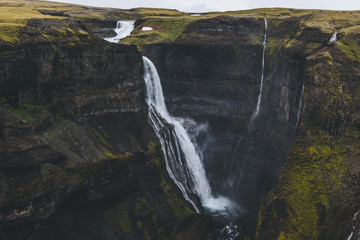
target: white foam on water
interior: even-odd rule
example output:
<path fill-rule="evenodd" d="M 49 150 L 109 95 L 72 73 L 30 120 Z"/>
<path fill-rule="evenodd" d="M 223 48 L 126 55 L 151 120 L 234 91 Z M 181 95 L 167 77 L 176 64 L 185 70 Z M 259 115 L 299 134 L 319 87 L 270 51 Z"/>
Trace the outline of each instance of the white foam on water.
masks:
<path fill-rule="evenodd" d="M 115 31 L 117 35 L 115 37 L 105 38 L 103 39 L 109 42 L 115 43 L 119 43 L 121 39 L 125 38 L 130 35 L 134 28 L 134 25 L 135 21 L 118 21 L 115 29 L 113 30 Z"/>

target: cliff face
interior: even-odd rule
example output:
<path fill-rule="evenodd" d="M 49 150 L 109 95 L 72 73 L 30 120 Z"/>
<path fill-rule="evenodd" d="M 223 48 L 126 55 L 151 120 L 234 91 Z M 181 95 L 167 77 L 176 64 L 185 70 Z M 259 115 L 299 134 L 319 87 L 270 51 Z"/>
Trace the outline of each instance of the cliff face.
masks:
<path fill-rule="evenodd" d="M 240 18 L 222 16 L 209 19 L 201 20 L 187 26 L 185 31 L 175 42 L 144 46 L 143 52 L 152 59 L 157 67 L 163 83 L 164 92 L 168 108 L 175 116 L 190 117 L 201 123 L 208 124 L 207 133 L 202 132 L 197 138 L 198 147 L 203 151 L 207 174 L 215 194 L 228 196 L 241 205 L 248 221 L 249 215 L 254 217 L 259 205 L 274 184 L 285 161 L 295 136 L 303 79 L 304 57 L 295 49 L 286 50 L 271 43 L 276 39 L 279 29 L 269 20 L 268 38 L 270 42 L 266 50 L 263 93 L 260 113 L 251 129 L 249 121 L 256 107 L 260 86 L 262 66 L 262 40 L 264 33 L 264 19 Z"/>
<path fill-rule="evenodd" d="M 358 143 L 359 125 L 358 114 L 359 64 L 358 58 L 359 54 L 358 43 L 352 42 L 360 36 L 354 28 L 346 28 L 339 31 L 336 41 L 310 52 L 306 59 L 305 72 L 305 87 L 301 125 L 295 142 L 289 154 L 287 164 L 280 176 L 278 183 L 268 196 L 265 204 L 260 211 L 256 239 L 289 239 L 342 239 L 351 236 L 356 239 L 359 235 L 358 224 L 355 214 L 359 209 L 359 180 Z"/>
<path fill-rule="evenodd" d="M 188 129 L 203 155 L 206 172 L 215 195 L 225 195 L 238 203 L 241 209 L 238 221 L 242 229 L 241 237 L 253 235 L 255 239 L 337 239 L 359 235 L 358 221 L 354 214 L 359 211 L 359 165 L 358 161 L 359 111 L 359 13 L 282 9 L 266 9 L 220 14 L 212 13 L 197 17 L 171 10 L 139 9 L 126 11 L 52 5 L 25 2 L 28 18 L 0 30 L 0 237 L 6 239 L 210 239 L 211 220 L 204 215 L 196 214 L 167 175 L 158 142 L 147 120 L 147 111 L 144 99 L 143 69 L 140 51 L 152 60 L 160 74 L 167 106 L 172 115 L 191 118 L 202 124 L 196 130 L 189 120 Z M 117 19 L 138 19 L 134 33 L 122 42 L 138 45 L 109 44 L 97 36 L 112 34 L 109 30 Z M 264 16 L 268 22 L 263 88 L 259 115 L 250 127 L 250 120 L 258 100 L 262 67 Z M 140 31 L 143 26 L 153 26 L 152 32 Z M 339 32 L 336 41 L 329 42 L 335 31 Z M 5 15 L 0 17 L 3 22 L 14 20 Z M 18 8 L 9 2 L 0 7 Z"/>
<path fill-rule="evenodd" d="M 199 149 L 203 151 L 207 173 L 215 193 L 230 196 L 244 208 L 244 221 L 240 220 L 245 232 L 253 228 L 255 215 L 260 204 L 264 204 L 259 212 L 257 222 L 256 239 L 338 239 L 358 234 L 356 213 L 358 212 L 358 165 L 356 160 L 358 140 L 357 99 L 359 56 L 358 28 L 357 13 L 320 12 L 312 14 L 284 17 L 268 17 L 268 41 L 265 55 L 264 84 L 260 114 L 249 131 L 249 120 L 255 108 L 260 83 L 263 24 L 263 19 L 223 16 L 200 20 L 189 24 L 174 42 L 145 45 L 142 51 L 154 60 L 162 78 L 167 105 L 173 114 L 184 117 L 188 116 L 201 123 L 208 123 L 207 133 L 196 136 Z M 330 41 L 337 30 L 336 41 Z M 331 24 L 329 19 L 336 19 Z"/>
<path fill-rule="evenodd" d="M 1 56 L 1 72 L 0 79 L 1 95 L 6 98 L 12 98 L 14 102 L 20 105 L 29 104 L 45 105 L 50 104 L 66 105 L 66 109 L 61 109 L 60 115 L 64 114 L 70 119 L 80 118 L 85 115 L 108 112 L 139 112 L 143 107 L 142 97 L 143 93 L 141 73 L 142 69 L 141 56 L 134 46 L 112 46 L 104 44 L 100 40 L 71 43 L 53 43 L 40 34 L 31 37 L 40 41 L 35 43 L 27 43 L 25 39 L 19 43 L 25 43 L 15 50 L 2 51 Z M 43 28 L 56 26 L 61 27 L 58 22 L 38 21 L 38 28 Z M 55 35 L 61 39 L 67 37 Z"/>
<path fill-rule="evenodd" d="M 135 46 L 110 44 L 91 33 L 89 26 L 75 20 L 36 20 L 29 20 L 18 37 L 18 43 L 1 42 L 0 65 L 0 183 L 0 239 L 143 239 L 167 237 L 171 235 L 174 239 L 186 237 L 188 233 L 202 239 L 210 220 L 195 213 L 183 199 L 181 193 L 167 175 L 157 139 L 147 121 L 147 111 L 144 99 L 143 68 L 141 54 Z M 186 223 L 197 227 L 185 233 L 181 225 Z"/>

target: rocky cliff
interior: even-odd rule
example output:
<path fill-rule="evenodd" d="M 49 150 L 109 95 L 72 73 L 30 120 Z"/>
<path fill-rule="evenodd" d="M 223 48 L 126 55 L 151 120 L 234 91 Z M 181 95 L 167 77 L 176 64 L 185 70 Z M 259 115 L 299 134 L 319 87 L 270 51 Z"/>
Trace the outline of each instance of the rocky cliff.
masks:
<path fill-rule="evenodd" d="M 353 216 L 358 210 L 359 195 L 358 184 L 359 178 L 357 154 L 358 150 L 358 96 L 359 63 L 358 58 L 359 51 L 357 26 L 346 25 L 341 27 L 336 25 L 338 32 L 337 41 L 329 42 L 326 38 L 320 47 L 307 52 L 305 68 L 305 86 L 301 122 L 296 140 L 287 159 L 287 163 L 279 178 L 277 185 L 270 193 L 258 216 L 257 239 L 289 239 L 343 239 L 349 237 L 353 239 L 359 238 L 356 220 Z M 309 48 L 309 43 L 304 43 L 299 39 L 293 44 Z M 306 42 L 310 40 L 315 39 L 307 37 Z"/>
<path fill-rule="evenodd" d="M 234 199 L 246 210 L 257 208 L 260 201 L 274 183 L 285 160 L 295 135 L 296 119 L 300 99 L 301 85 L 303 80 L 302 59 L 297 52 L 279 50 L 278 56 L 271 55 L 266 57 L 264 94 L 262 100 L 261 113 L 250 132 L 249 121 L 256 106 L 260 86 L 262 54 L 262 38 L 264 31 L 264 19 L 240 18 L 222 16 L 204 20 L 188 25 L 184 33 L 174 43 L 149 45 L 143 48 L 146 54 L 153 57 L 164 80 L 163 84 L 168 105 L 175 115 L 186 116 L 209 125 L 207 136 L 200 136 L 198 140 L 204 153 L 207 173 L 216 194 L 224 194 Z M 269 38 L 275 29 L 271 25 Z M 273 46 L 270 45 L 268 50 L 272 51 Z M 192 35 L 199 36 L 190 39 Z"/>
<path fill-rule="evenodd" d="M 253 224 L 257 221 L 256 239 L 338 239 L 357 234 L 355 214 L 358 210 L 358 179 L 356 154 L 357 150 L 357 117 L 356 97 L 359 62 L 358 27 L 357 12 L 334 12 L 318 11 L 314 12 L 275 9 L 233 13 L 226 16 L 203 17 L 186 25 L 174 41 L 144 44 L 142 51 L 154 60 L 162 78 L 167 103 L 173 114 L 184 117 L 188 116 L 201 123 L 208 124 L 206 132 L 197 136 L 198 147 L 203 151 L 208 176 L 215 193 L 232 197 L 243 208 L 239 220 L 247 234 L 252 235 Z M 254 110 L 259 91 L 261 68 L 262 38 L 264 31 L 263 17 L 267 17 L 268 25 L 267 46 L 265 56 L 264 83 L 261 109 L 252 129 L 249 128 L 249 121 Z M 256 220 L 255 215 L 263 203 Z M 152 20 L 148 24 L 156 27 Z M 269 193 L 277 181 L 276 187 Z"/>
<path fill-rule="evenodd" d="M 201 238 L 205 235 L 210 222 L 208 218 L 194 212 L 191 206 L 182 197 L 181 193 L 167 175 L 157 139 L 147 120 L 147 111 L 144 99 L 143 68 L 141 54 L 135 46 L 111 44 L 94 34 L 100 34 L 99 28 L 117 22 L 112 19 L 100 20 L 67 16 L 81 11 L 72 5 L 68 14 L 60 10 L 68 5 L 63 5 L 57 12 L 47 10 L 39 13 L 49 18 L 33 18 L 21 23 L 21 30 L 15 35 L 5 38 L 0 41 L 0 94 L 1 98 L 0 121 L 0 177 L 1 181 L 0 214 L 0 239 L 127 239 L 186 238 L 190 235 Z M 9 3 L 4 3 L 10 12 L 20 8 Z M 84 10 L 87 17 L 91 16 L 91 10 Z M 33 4 L 23 3 L 33 11 Z M 58 14 L 65 19 L 52 19 Z"/>
<path fill-rule="evenodd" d="M 222 13 L 210 13 L 195 17 L 175 11 L 159 9 L 111 10 L 47 3 L 17 1 L 23 5 L 0 2 L 8 13 L 1 17 L 5 25 L 0 32 L 0 141 L 0 204 L 1 238 L 9 239 L 211 239 L 211 219 L 201 214 L 196 214 L 167 175 L 157 139 L 147 121 L 141 54 L 145 55 L 153 61 L 160 74 L 167 106 L 172 115 L 195 119 L 201 125 L 197 130 L 189 120 L 188 129 L 202 154 L 208 179 L 215 195 L 226 195 L 240 206 L 237 221 L 242 230 L 238 238 L 273 239 L 339 239 L 360 234 L 356 214 L 359 209 L 359 165 L 357 159 L 359 131 L 358 85 L 360 57 L 359 36 L 360 12 L 341 12 L 283 9 L 267 9 Z M 133 33 L 121 42 L 131 45 L 106 43 L 101 37 L 112 35 L 111 29 L 118 19 L 137 19 Z M 264 61 L 264 82 L 259 115 L 250 127 L 250 120 L 258 100 L 262 67 L 264 17 L 268 20 L 267 43 Z M 17 16 L 20 6 L 28 15 Z M 142 26 L 151 26 L 153 31 L 141 31 Z"/>

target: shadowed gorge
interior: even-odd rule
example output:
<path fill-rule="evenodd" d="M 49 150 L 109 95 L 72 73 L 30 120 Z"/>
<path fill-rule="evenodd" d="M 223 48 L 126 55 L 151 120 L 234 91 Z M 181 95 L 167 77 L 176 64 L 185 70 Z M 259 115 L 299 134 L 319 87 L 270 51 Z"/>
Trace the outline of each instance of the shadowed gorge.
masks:
<path fill-rule="evenodd" d="M 249 122 L 257 106 L 262 69 L 262 38 L 264 34 L 264 20 L 251 18 L 241 19 L 221 16 L 213 19 L 200 21 L 203 27 L 199 29 L 196 23 L 187 27 L 185 34 L 192 35 L 193 31 L 200 32 L 206 31 L 213 26 L 217 27 L 216 31 L 208 32 L 202 37 L 207 40 L 202 43 L 183 40 L 181 35 L 175 43 L 150 45 L 143 48 L 147 55 L 153 56 L 163 82 L 165 98 L 171 111 L 178 116 L 192 118 L 199 122 L 209 123 L 209 131 L 199 136 L 198 143 L 203 151 L 205 167 L 209 180 L 215 194 L 227 196 L 238 203 L 243 210 L 244 218 L 248 222 L 254 217 L 258 207 L 275 182 L 292 144 L 295 136 L 298 109 L 303 78 L 303 56 L 295 50 L 275 49 L 283 52 L 278 55 L 265 56 L 266 62 L 261 112 L 253 122 L 252 130 L 249 132 Z M 220 45 L 215 39 L 224 37 L 224 32 L 228 34 L 226 42 L 222 41 Z M 271 40 L 274 29 L 269 19 L 269 37 Z M 274 51 L 274 46 L 269 46 L 269 51 Z"/>
<path fill-rule="evenodd" d="M 347 12 L 286 9 L 260 9 L 219 13 L 209 13 L 194 16 L 174 10 L 141 8 L 126 10 L 95 8 L 39 1 L 0 1 L 0 31 L 0 239 L 134 239 L 210 239 L 358 239 L 360 232 L 359 207 L 360 67 L 360 11 Z"/>

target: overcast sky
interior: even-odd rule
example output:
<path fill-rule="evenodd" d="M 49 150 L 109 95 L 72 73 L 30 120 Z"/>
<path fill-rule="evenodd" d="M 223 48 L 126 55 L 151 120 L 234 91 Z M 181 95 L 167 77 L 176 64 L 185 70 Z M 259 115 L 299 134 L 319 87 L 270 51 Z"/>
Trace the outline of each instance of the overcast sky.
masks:
<path fill-rule="evenodd" d="M 143 7 L 166 8 L 177 9 L 181 11 L 192 12 L 222 11 L 233 10 L 240 10 L 257 8 L 280 7 L 292 8 L 315 9 L 349 10 L 360 10 L 360 0 L 55 0 L 61 2 L 74 3 L 83 5 L 103 7 L 109 7 L 126 9 L 138 7 Z"/>

